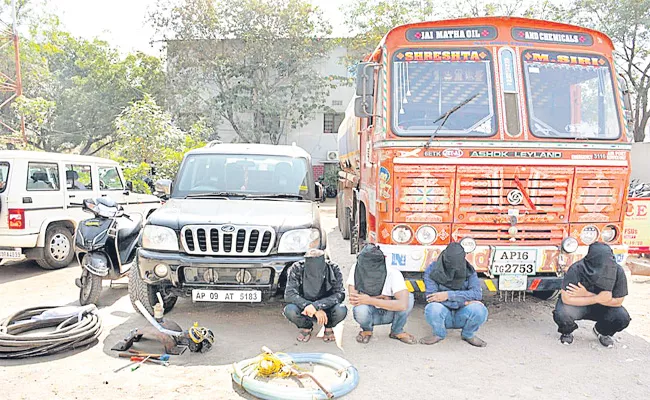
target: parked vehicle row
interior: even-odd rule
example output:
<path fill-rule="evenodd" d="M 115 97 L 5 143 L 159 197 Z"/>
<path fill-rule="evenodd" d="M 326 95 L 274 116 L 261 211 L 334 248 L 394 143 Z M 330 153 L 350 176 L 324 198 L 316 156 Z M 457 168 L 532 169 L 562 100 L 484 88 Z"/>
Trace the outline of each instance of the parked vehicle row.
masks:
<path fill-rule="evenodd" d="M 131 184 L 125 180 L 121 168 L 117 162 L 103 158 L 55 153 L 10 150 L 0 152 L 0 261 L 25 258 L 34 260 L 44 269 L 57 269 L 69 265 L 74 259 L 73 236 L 79 221 L 85 217 L 82 207 L 83 199 L 110 197 L 128 213 L 139 213 L 144 219 L 160 206 L 160 200 L 156 196 L 134 193 Z"/>

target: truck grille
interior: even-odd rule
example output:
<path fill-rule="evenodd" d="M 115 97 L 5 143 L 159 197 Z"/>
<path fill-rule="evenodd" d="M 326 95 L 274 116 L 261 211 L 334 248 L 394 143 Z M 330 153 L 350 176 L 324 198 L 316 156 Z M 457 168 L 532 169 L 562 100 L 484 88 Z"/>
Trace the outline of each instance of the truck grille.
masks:
<path fill-rule="evenodd" d="M 508 167 L 504 166 L 494 167 L 462 167 L 458 167 L 457 197 L 458 209 L 456 215 L 456 222 L 477 223 L 509 223 L 508 211 L 512 209 L 519 210 L 518 223 L 530 222 L 535 223 L 567 223 L 569 216 L 569 201 L 572 188 L 573 168 L 535 167 Z M 508 200 L 508 196 L 513 191 L 525 194 L 520 203 L 514 205 Z"/>
<path fill-rule="evenodd" d="M 275 239 L 275 232 L 271 227 L 255 226 L 251 226 L 239 227 L 231 225 L 192 225 L 183 227 L 181 231 L 181 241 L 185 252 L 189 254 L 200 255 L 235 256 L 265 256 L 269 254 L 273 246 Z"/>
<path fill-rule="evenodd" d="M 395 169 L 396 175 L 395 182 L 400 191 L 396 193 L 396 222 L 451 222 L 454 208 L 454 201 L 452 189 L 455 185 L 455 166 L 438 166 L 396 165 Z"/>
<path fill-rule="evenodd" d="M 599 222 L 616 221 L 620 219 L 625 191 L 627 184 L 627 170 L 623 168 L 601 168 L 597 169 L 580 167 L 576 168 L 576 184 L 574 190 L 575 211 L 571 214 L 571 222 Z"/>
<path fill-rule="evenodd" d="M 517 225 L 518 232 L 515 236 L 516 241 L 511 241 L 508 232 L 510 225 L 455 225 L 454 231 L 452 236 L 456 241 L 468 236 L 473 238 L 481 245 L 499 244 L 504 245 L 508 244 L 517 245 L 542 245 L 551 244 L 555 245 L 568 235 L 566 228 L 560 225 Z"/>

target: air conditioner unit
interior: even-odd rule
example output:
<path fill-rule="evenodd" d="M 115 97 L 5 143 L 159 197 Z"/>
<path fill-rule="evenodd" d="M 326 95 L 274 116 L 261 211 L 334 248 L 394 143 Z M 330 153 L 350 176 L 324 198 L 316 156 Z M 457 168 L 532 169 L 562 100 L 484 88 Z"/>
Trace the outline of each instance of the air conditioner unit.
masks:
<path fill-rule="evenodd" d="M 327 161 L 334 162 L 339 160 L 339 152 L 337 151 L 328 151 L 326 157 Z"/>

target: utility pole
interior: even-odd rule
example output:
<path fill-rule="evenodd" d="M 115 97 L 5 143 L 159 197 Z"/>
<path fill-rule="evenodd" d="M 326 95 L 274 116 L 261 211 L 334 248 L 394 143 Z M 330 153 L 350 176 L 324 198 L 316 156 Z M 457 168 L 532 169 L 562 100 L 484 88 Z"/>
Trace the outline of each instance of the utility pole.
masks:
<path fill-rule="evenodd" d="M 0 71 L 0 93 L 2 96 L 0 106 L 0 126 L 6 130 L 10 131 L 12 135 L 8 136 L 0 135 L 0 140 L 8 142 L 21 142 L 27 145 L 24 116 L 20 115 L 20 126 L 16 128 L 11 126 L 11 117 L 6 121 L 3 120 L 3 114 L 8 115 L 12 113 L 1 113 L 10 107 L 12 101 L 22 95 L 22 80 L 20 64 L 20 50 L 19 37 L 17 29 L 16 4 L 16 0 L 12 0 L 11 25 L 0 20 L 0 50 L 5 50 L 4 54 L 11 54 L 6 49 L 13 47 L 14 66 L 12 69 L 9 62 L 7 68 L 11 71 Z M 16 134 L 21 136 L 17 139 Z"/>

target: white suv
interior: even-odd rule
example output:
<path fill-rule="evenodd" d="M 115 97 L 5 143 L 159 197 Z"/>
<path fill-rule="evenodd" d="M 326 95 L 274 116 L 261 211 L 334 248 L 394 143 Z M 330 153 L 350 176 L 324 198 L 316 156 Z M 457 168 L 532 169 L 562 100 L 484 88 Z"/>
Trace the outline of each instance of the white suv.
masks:
<path fill-rule="evenodd" d="M 69 265 L 74 257 L 73 238 L 77 223 L 89 216 L 81 210 L 82 201 L 87 198 L 107 196 L 122 204 L 127 213 L 141 213 L 145 218 L 160 206 L 160 201 L 156 196 L 133 193 L 131 183 L 124 180 L 122 172 L 117 162 L 103 158 L 55 153 L 9 150 L 0 152 L 0 261 L 25 258 L 35 260 L 44 269 L 57 269 Z"/>

